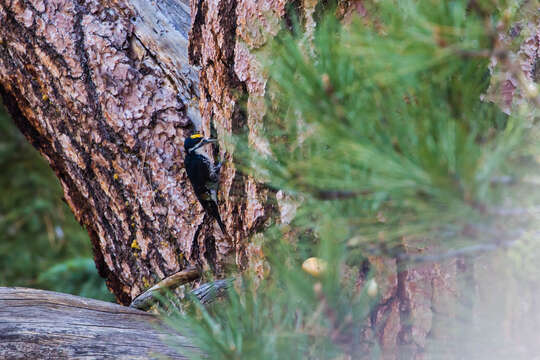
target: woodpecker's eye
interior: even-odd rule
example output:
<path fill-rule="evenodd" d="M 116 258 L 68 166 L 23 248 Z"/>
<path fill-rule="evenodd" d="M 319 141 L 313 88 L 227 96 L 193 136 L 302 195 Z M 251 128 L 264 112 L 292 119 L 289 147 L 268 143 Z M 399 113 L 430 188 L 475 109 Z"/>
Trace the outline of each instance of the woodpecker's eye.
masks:
<path fill-rule="evenodd" d="M 201 134 L 200 134 L 197 133 L 185 138 L 184 147 L 187 150 L 194 148 L 194 147 L 199 145 L 204 138 Z"/>

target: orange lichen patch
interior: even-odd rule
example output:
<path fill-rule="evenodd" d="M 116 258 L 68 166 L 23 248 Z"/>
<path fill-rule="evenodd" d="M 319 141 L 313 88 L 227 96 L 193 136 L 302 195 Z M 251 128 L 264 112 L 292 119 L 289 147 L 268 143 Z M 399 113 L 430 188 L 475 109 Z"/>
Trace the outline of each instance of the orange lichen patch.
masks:
<path fill-rule="evenodd" d="M 132 249 L 141 250 L 141 249 L 136 239 L 134 239 L 131 244 L 131 247 Z"/>

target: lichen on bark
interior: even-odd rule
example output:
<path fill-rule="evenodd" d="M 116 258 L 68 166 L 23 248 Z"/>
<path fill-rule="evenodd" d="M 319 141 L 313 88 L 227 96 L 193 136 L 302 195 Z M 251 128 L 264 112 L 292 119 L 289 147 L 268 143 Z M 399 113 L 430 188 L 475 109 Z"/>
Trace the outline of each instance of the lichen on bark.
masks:
<path fill-rule="evenodd" d="M 178 87 L 163 70 L 163 66 L 138 38 L 133 20 L 134 14 L 127 2 L 117 1 L 112 5 L 98 1 L 17 1 L 0 5 L 0 83 L 4 99 L 21 130 L 46 157 L 62 183 L 65 198 L 79 221 L 88 229 L 93 245 L 96 263 L 101 275 L 107 278 L 109 287 L 122 303 L 127 303 L 144 288 L 186 266 L 191 244 L 186 240 L 193 237 L 203 214 L 197 207 L 183 169 L 182 139 L 194 127 L 185 98 L 193 84 L 189 84 L 179 97 Z"/>

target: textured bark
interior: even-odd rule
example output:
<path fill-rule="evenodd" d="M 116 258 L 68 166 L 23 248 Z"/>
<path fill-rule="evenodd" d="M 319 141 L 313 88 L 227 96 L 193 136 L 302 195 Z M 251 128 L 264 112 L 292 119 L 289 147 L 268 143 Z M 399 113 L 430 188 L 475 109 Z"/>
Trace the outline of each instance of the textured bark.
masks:
<path fill-rule="evenodd" d="M 62 0 L 47 1 L 1 0 L 0 5 L 0 89 L 5 103 L 21 131 L 47 159 L 61 181 L 65 199 L 78 219 L 88 230 L 93 246 L 97 268 L 121 303 L 128 304 L 132 298 L 159 280 L 186 267 L 189 262 L 200 262 L 198 256 L 191 253 L 193 240 L 201 237 L 203 213 L 194 196 L 183 169 L 183 138 L 200 124 L 196 107 L 190 107 L 191 102 L 197 99 L 197 70 L 187 63 L 187 31 L 190 24 L 187 4 L 175 1 L 153 2 L 149 1 L 113 2 Z M 176 17 L 168 17 L 173 10 Z"/>
<path fill-rule="evenodd" d="M 199 77 L 200 107 L 203 131 L 207 134 L 216 132 L 218 138 L 226 138 L 227 134 L 234 134 L 247 130 L 251 143 L 256 143 L 257 131 L 265 112 L 264 99 L 266 80 L 262 74 L 254 56 L 256 50 L 264 45 L 266 39 L 280 29 L 280 20 L 284 13 L 285 1 L 211 1 L 191 1 L 193 22 L 190 36 L 189 53 L 190 59 L 194 65 L 200 67 Z M 229 242 L 219 242 L 217 248 L 218 262 L 228 262 L 221 259 L 228 254 L 235 254 L 234 262 L 243 270 L 248 264 L 248 258 L 252 268 L 262 274 L 264 267 L 261 250 L 256 244 L 248 240 L 261 226 L 272 213 L 273 195 L 258 184 L 252 179 L 241 174 L 233 165 L 234 149 L 221 147 L 218 156 L 226 161 L 221 171 L 222 186 L 221 191 L 224 202 L 222 207 L 227 227 L 235 229 Z M 204 240 L 193 244 L 201 252 L 207 251 Z"/>
<path fill-rule="evenodd" d="M 264 102 L 266 79 L 256 59 L 256 55 L 271 56 L 264 53 L 267 41 L 281 29 L 280 21 L 286 17 L 286 7 L 293 7 L 301 17 L 309 37 L 314 25 L 313 14 L 318 2 L 268 1 L 216 1 L 200 0 L 192 2 L 193 25 L 190 40 L 190 58 L 196 66 L 200 66 L 200 103 L 202 126 L 206 133 L 216 131 L 218 135 L 223 135 L 243 127 L 249 129 L 250 142 L 264 151 L 265 144 L 257 135 L 266 111 Z M 460 259 L 449 259 L 436 263 L 406 264 L 398 259 L 371 258 L 371 265 L 375 270 L 382 289 L 382 299 L 372 313 L 370 322 L 380 342 L 385 359 L 405 359 L 422 358 L 426 352 L 428 343 L 434 342 L 454 353 L 459 342 L 450 333 L 457 328 L 455 322 L 458 311 L 471 314 L 477 312 L 481 306 L 471 294 L 477 286 L 481 287 L 482 282 L 491 283 L 494 279 L 478 279 L 474 277 L 474 263 Z M 245 259 L 249 259 L 249 263 L 263 274 L 264 268 L 257 247 L 252 243 L 248 244 L 243 240 L 249 236 L 252 224 L 265 219 L 270 210 L 266 205 L 273 196 L 250 179 L 243 179 L 231 165 L 225 171 L 226 180 L 223 189 L 227 213 L 242 215 L 233 222 L 244 228 L 244 232 L 238 232 L 233 244 L 238 264 L 245 266 Z M 522 53 L 526 53 L 524 70 L 528 70 L 527 77 L 532 78 L 538 56 L 538 30 L 523 44 Z M 366 13 L 360 1 L 341 2 L 339 10 L 346 22 L 353 12 L 365 17 Z M 412 239 L 403 239 L 402 253 L 413 255 L 436 250 L 417 246 Z M 230 160 L 234 157 L 234 149 L 221 149 L 220 156 Z M 248 206 L 242 207 L 242 199 L 235 198 L 239 191 L 244 196 Z M 359 286 L 364 283 L 359 278 Z M 539 25 L 532 24 L 537 30 Z"/>
<path fill-rule="evenodd" d="M 190 39 L 189 52 L 191 61 L 200 68 L 200 103 L 202 127 L 207 134 L 216 131 L 219 138 L 239 130 L 249 130 L 250 143 L 265 152 L 265 142 L 257 136 L 266 111 L 264 102 L 266 79 L 255 56 L 264 54 L 267 40 L 281 30 L 287 7 L 292 7 L 302 18 L 309 37 L 315 24 L 313 16 L 317 2 L 310 1 L 300 2 L 272 1 L 201 1 L 192 1 L 193 24 Z M 371 266 L 375 267 L 384 293 L 380 303 L 373 312 L 371 322 L 381 343 L 385 359 L 397 358 L 410 359 L 423 352 L 432 325 L 433 309 L 449 296 L 455 301 L 455 261 L 450 261 L 446 264 L 428 264 L 420 266 L 405 266 L 398 272 L 398 261 L 373 258 Z M 274 202 L 274 195 L 241 174 L 233 167 L 234 149 L 220 149 L 220 157 L 227 159 L 227 165 L 222 171 L 225 212 L 234 216 L 227 216 L 227 225 L 237 224 L 238 228 L 231 246 L 236 257 L 236 262 L 243 267 L 248 265 L 264 274 L 264 262 L 259 248 L 254 244 L 245 241 L 253 232 L 258 222 L 264 222 L 272 210 L 267 204 Z M 353 4 L 349 7 L 345 4 L 341 10 L 346 18 L 352 12 L 365 13 L 361 5 Z M 278 195 L 276 201 L 280 206 L 281 216 L 286 218 L 287 207 Z M 412 246 L 404 251 L 415 253 L 416 249 Z"/>
<path fill-rule="evenodd" d="M 514 69 L 508 67 L 507 60 L 498 59 L 495 55 L 492 59 L 490 69 L 493 75 L 492 83 L 486 94 L 486 99 L 500 105 L 506 113 L 510 113 L 512 107 L 528 101 L 534 106 L 538 107 L 540 103 L 537 90 L 533 90 L 537 95 L 528 94 L 529 91 L 527 82 L 538 84 L 540 81 L 540 17 L 538 14 L 538 5 L 534 2 L 523 2 L 521 11 L 524 13 L 535 14 L 535 16 L 530 16 L 529 21 L 515 24 L 507 34 L 500 34 L 498 39 L 501 47 L 506 47 L 511 46 L 511 41 L 524 34 L 524 38 L 517 52 L 511 56 L 517 60 L 518 67 Z M 536 101 L 533 100 L 534 96 Z"/>
<path fill-rule="evenodd" d="M 154 358 L 187 359 L 182 353 L 198 351 L 179 335 L 174 335 L 177 351 L 173 350 L 163 342 L 174 333 L 161 324 L 155 316 L 141 311 L 101 301 L 47 291 L 21 288 L 10 288 L 0 287 L 0 358 L 5 359 L 145 359 Z"/>

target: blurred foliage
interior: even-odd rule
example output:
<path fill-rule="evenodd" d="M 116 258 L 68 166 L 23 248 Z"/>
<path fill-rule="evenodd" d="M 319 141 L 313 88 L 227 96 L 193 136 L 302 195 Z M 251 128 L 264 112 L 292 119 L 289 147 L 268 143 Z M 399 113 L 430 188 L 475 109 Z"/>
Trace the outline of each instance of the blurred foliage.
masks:
<path fill-rule="evenodd" d="M 291 224 L 276 224 L 266 232 L 263 245 L 270 271 L 265 279 L 257 282 L 248 273 L 230 294 L 227 301 L 211 306 L 187 305 L 169 322 L 214 359 L 327 359 L 380 358 L 376 326 L 370 320 L 382 292 L 371 279 L 383 279 L 368 259 L 375 257 L 394 274 L 397 257 L 406 267 L 409 254 L 430 255 L 430 261 L 444 260 L 453 250 L 513 248 L 490 268 L 510 272 L 518 260 L 529 263 L 538 275 L 537 256 L 522 257 L 516 249 L 527 250 L 538 237 L 530 209 L 540 200 L 537 184 L 540 165 L 538 154 L 538 126 L 525 105 L 516 108 L 509 117 L 494 103 L 480 101 L 491 82 L 488 59 L 497 44 L 494 37 L 522 18 L 516 2 L 484 1 L 383 0 L 361 3 L 368 7 L 367 16 L 344 25 L 331 14 L 319 22 L 314 34 L 284 29 L 261 59 L 268 69 L 268 111 L 255 146 L 246 139 L 230 139 L 239 155 L 234 158 L 243 170 L 284 194 L 282 202 L 298 209 Z M 475 350 L 468 346 L 486 329 L 501 335 L 500 326 L 473 327 L 470 309 L 460 309 L 464 323 L 441 326 L 448 333 L 456 330 L 460 340 L 451 343 L 452 349 L 468 359 Z M 488 284 L 498 281 L 495 275 L 464 273 L 457 275 L 461 295 L 472 298 L 471 275 Z M 315 255 L 326 269 L 315 277 L 301 271 L 303 260 Z M 437 343 L 431 355 L 436 359 L 445 348 Z M 504 306 L 523 307 L 513 297 Z M 474 345 L 478 348 L 489 343 L 483 340 Z M 399 358 L 407 358 L 405 347 L 402 353 Z M 495 312 L 508 309 L 494 306 Z M 472 250 L 466 257 L 479 255 Z M 534 302 L 533 292 L 526 300 Z"/>
<path fill-rule="evenodd" d="M 0 176 L 0 232 L 2 239 L 0 243 L 0 286 L 18 286 L 40 288 L 111 301 L 114 299 L 106 288 L 104 280 L 98 275 L 92 258 L 90 241 L 86 232 L 75 219 L 69 208 L 62 200 L 63 194 L 58 180 L 46 162 L 21 134 L 0 103 L 0 168 L 2 172 Z"/>

